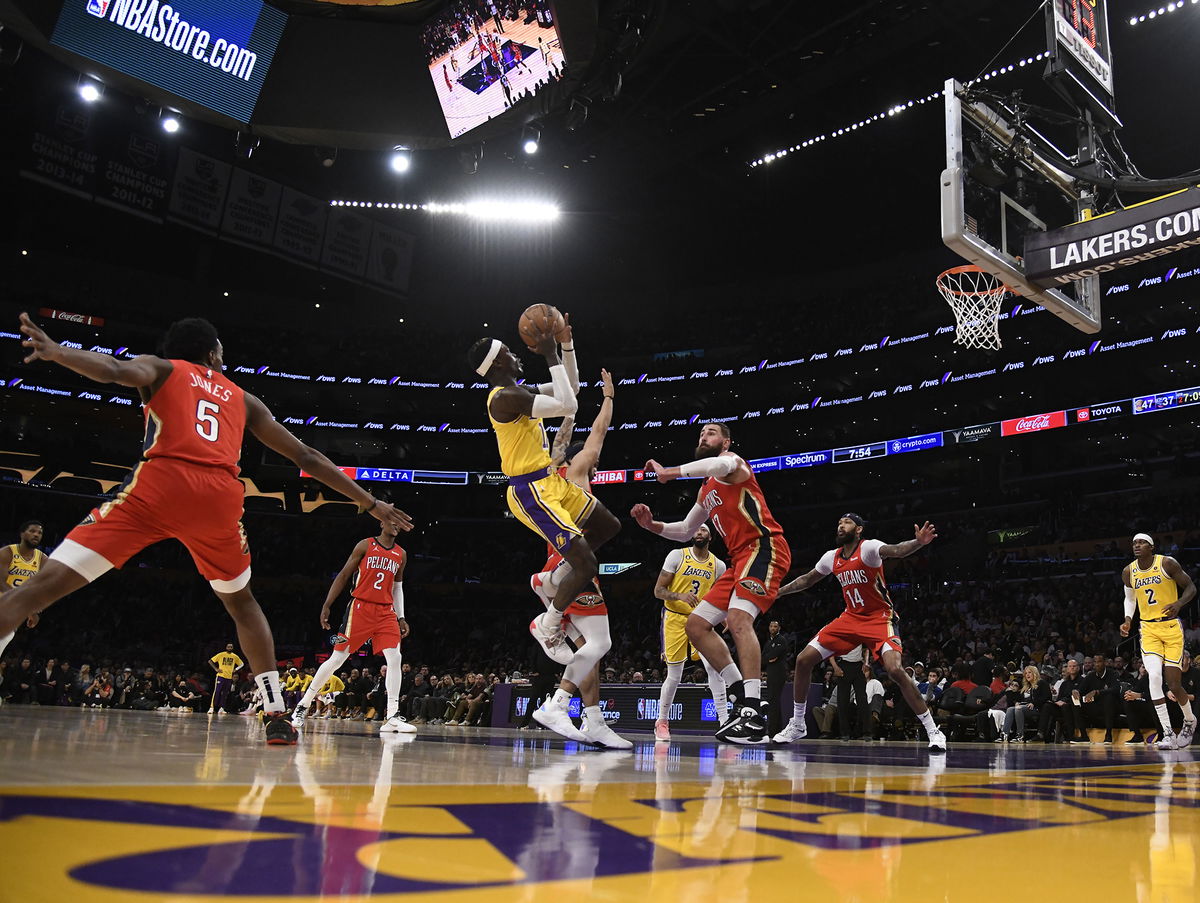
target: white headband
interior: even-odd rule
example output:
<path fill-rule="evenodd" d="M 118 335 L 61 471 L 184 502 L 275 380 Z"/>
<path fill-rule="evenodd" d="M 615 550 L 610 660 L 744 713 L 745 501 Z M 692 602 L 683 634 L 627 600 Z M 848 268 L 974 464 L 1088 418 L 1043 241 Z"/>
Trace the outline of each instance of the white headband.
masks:
<path fill-rule="evenodd" d="M 1149 535 L 1145 533 L 1138 533 L 1133 537 L 1133 541 L 1143 540 L 1153 546 L 1155 545 L 1153 538 Z"/>
<path fill-rule="evenodd" d="M 475 369 L 480 376 L 485 376 L 495 361 L 503 344 L 498 339 L 492 339 L 490 348 L 480 365 Z"/>

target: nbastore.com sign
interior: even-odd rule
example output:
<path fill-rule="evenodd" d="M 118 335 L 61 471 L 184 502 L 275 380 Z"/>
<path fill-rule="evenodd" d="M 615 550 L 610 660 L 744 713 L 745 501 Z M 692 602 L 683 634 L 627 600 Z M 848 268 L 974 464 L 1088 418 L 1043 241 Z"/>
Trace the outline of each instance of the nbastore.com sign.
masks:
<path fill-rule="evenodd" d="M 245 123 L 249 122 L 288 17 L 283 13 L 256 0 L 66 0 L 50 40 L 58 46 Z"/>

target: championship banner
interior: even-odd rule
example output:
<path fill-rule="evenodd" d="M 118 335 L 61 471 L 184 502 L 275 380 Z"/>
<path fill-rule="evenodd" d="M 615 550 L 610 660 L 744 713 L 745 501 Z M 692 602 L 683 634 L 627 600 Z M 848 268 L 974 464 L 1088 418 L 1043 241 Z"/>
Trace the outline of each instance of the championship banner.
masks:
<path fill-rule="evenodd" d="M 101 155 L 96 178 L 95 199 L 98 203 L 117 208 L 156 222 L 162 222 L 167 210 L 170 181 L 170 165 L 175 152 L 175 144 L 166 141 L 160 129 L 146 130 L 122 128 L 118 125 L 103 133 L 100 143 Z"/>
<path fill-rule="evenodd" d="M 1057 288 L 1087 277 L 1106 273 L 1200 245 L 1200 188 L 1192 187 L 1112 213 L 1106 214 L 1065 227 L 1026 236 L 1024 263 L 1028 280 L 1046 288 Z"/>
<path fill-rule="evenodd" d="M 314 266 L 318 264 L 325 233 L 328 204 L 310 196 L 285 186 L 282 191 L 282 198 L 274 238 L 274 247 L 288 257 Z"/>
<path fill-rule="evenodd" d="M 226 195 L 229 185 L 232 167 L 228 164 L 181 146 L 179 150 L 174 182 L 168 207 L 168 218 L 215 236 L 219 228 Z"/>
<path fill-rule="evenodd" d="M 90 200 L 94 193 L 98 160 L 95 144 L 95 110 L 81 103 L 65 100 L 57 105 L 39 107 L 35 127 L 20 173 L 24 177 Z"/>
<path fill-rule="evenodd" d="M 232 175 L 221 228 L 222 237 L 236 242 L 259 246 L 272 246 L 282 187 L 281 183 L 235 168 Z"/>
<path fill-rule="evenodd" d="M 339 209 L 329 217 L 321 260 L 322 268 L 360 278 L 365 274 L 373 225 L 371 221 L 357 214 Z"/>
<path fill-rule="evenodd" d="M 413 236 L 392 228 L 374 222 L 366 275 L 369 282 L 398 293 L 407 293 L 413 250 Z"/>

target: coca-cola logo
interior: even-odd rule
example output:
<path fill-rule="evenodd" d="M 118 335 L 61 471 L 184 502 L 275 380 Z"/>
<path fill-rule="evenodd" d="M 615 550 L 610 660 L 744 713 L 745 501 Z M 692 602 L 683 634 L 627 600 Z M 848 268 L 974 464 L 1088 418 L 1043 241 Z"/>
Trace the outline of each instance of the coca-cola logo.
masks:
<path fill-rule="evenodd" d="M 81 314 L 77 314 L 59 311 L 55 313 L 54 319 L 80 323 L 84 323 L 85 317 Z"/>
<path fill-rule="evenodd" d="M 1008 420 L 1002 422 L 1002 435 L 1007 436 L 1034 432 L 1066 426 L 1066 411 L 1058 411 Z"/>
<path fill-rule="evenodd" d="M 103 326 L 105 322 L 103 318 L 78 313 L 46 308 L 40 308 L 39 311 L 40 316 L 57 321 L 62 321 L 76 323 L 93 326 Z"/>

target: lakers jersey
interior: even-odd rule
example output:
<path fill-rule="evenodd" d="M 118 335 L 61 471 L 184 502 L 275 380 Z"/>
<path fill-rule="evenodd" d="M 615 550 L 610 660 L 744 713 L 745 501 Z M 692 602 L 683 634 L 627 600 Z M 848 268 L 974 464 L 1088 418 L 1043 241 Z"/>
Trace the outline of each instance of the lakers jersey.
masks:
<path fill-rule="evenodd" d="M 549 468 L 551 464 L 549 446 L 542 419 L 523 415 L 510 422 L 499 422 L 491 416 L 490 403 L 494 395 L 501 387 L 496 387 L 488 394 L 488 416 L 497 438 L 501 463 L 501 469 L 506 476 L 513 477 L 525 475 Z"/>
<path fill-rule="evenodd" d="M 227 679 L 232 679 L 234 673 L 243 666 L 242 660 L 235 653 L 221 652 L 211 657 L 209 661 L 217 666 L 217 676 Z"/>
<path fill-rule="evenodd" d="M 1141 570 L 1136 559 L 1130 564 L 1130 580 L 1137 600 L 1141 621 L 1148 622 L 1163 620 L 1162 609 L 1178 600 L 1178 587 L 1174 580 L 1168 576 L 1162 566 L 1162 555 L 1156 554 L 1150 567 Z"/>
<path fill-rule="evenodd" d="M 724 563 L 710 552 L 704 559 L 695 556 L 693 546 L 673 551 L 664 562 L 663 571 L 674 571 L 674 577 L 668 585 L 667 590 L 674 593 L 690 593 L 700 599 L 706 595 L 725 569 Z M 669 599 L 664 601 L 664 607 L 669 611 L 686 615 L 691 613 L 692 607 L 683 601 Z"/>
<path fill-rule="evenodd" d="M 26 559 L 20 553 L 20 544 L 13 544 L 8 547 L 12 555 L 12 559 L 5 578 L 7 586 L 14 587 L 19 585 L 26 580 L 38 573 L 46 557 L 40 549 L 34 549 L 32 558 Z"/>

